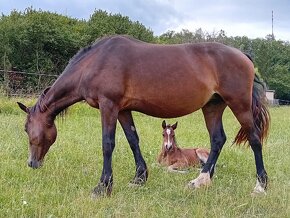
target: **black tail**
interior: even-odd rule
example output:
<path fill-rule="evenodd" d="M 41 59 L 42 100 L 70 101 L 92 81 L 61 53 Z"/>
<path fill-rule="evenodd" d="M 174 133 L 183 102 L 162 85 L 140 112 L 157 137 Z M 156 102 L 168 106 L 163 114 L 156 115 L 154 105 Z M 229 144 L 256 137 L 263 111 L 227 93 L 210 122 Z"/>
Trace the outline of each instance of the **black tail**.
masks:
<path fill-rule="evenodd" d="M 270 116 L 267 105 L 268 105 L 267 99 L 266 96 L 266 89 L 265 85 L 256 74 L 254 78 L 254 79 L 252 95 L 252 111 L 255 129 L 256 129 L 261 142 L 263 145 L 263 141 L 267 138 L 270 122 Z M 239 144 L 244 143 L 248 140 L 247 135 L 247 134 L 244 129 L 241 128 L 235 138 L 234 143 Z"/>

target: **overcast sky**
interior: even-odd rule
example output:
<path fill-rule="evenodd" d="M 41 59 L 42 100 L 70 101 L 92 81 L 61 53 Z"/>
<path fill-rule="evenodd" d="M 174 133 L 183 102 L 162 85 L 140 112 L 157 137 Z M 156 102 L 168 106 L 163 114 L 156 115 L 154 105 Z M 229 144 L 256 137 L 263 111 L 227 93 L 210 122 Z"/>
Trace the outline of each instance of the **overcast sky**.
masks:
<path fill-rule="evenodd" d="M 190 31 L 194 31 L 199 28 L 209 32 L 224 30 L 228 36 L 247 36 L 251 38 L 263 38 L 272 32 L 272 9 L 274 12 L 274 32 L 276 39 L 280 39 L 286 41 L 290 41 L 290 0 L 26 0 L 0 0 L 0 12 L 8 16 L 11 10 L 15 9 L 22 12 L 25 8 L 32 6 L 35 9 L 40 9 L 57 13 L 80 19 L 88 19 L 95 9 L 101 9 L 113 13 L 120 13 L 134 21 L 139 21 L 154 32 L 154 35 L 159 35 L 169 30 L 179 31 L 186 28 Z"/>

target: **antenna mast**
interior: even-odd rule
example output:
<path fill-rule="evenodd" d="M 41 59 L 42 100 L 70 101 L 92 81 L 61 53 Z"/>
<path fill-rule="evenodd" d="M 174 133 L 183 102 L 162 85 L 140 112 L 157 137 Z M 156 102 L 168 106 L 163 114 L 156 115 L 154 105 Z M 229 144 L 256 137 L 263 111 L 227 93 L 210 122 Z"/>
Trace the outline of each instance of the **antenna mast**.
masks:
<path fill-rule="evenodd" d="M 274 14 L 272 9 L 272 39 L 274 39 L 274 29 L 273 31 L 274 27 L 273 28 L 274 25 Z"/>

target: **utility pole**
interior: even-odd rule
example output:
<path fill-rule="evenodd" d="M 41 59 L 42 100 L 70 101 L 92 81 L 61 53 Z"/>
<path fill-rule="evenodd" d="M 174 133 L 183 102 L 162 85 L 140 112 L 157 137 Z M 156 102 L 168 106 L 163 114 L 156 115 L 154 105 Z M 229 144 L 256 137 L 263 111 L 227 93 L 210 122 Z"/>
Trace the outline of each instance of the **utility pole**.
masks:
<path fill-rule="evenodd" d="M 274 40 L 274 14 L 272 9 L 272 40 Z"/>

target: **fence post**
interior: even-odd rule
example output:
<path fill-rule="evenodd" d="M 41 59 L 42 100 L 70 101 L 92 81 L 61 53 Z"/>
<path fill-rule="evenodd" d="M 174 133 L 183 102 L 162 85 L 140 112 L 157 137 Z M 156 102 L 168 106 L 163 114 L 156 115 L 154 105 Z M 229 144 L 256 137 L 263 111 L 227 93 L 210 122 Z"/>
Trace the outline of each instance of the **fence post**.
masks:
<path fill-rule="evenodd" d="M 4 70 L 3 73 L 4 86 L 3 89 L 4 87 L 4 92 L 3 94 L 7 96 L 9 95 L 9 77 L 7 68 L 6 63 L 6 51 L 4 52 L 3 63 Z"/>

